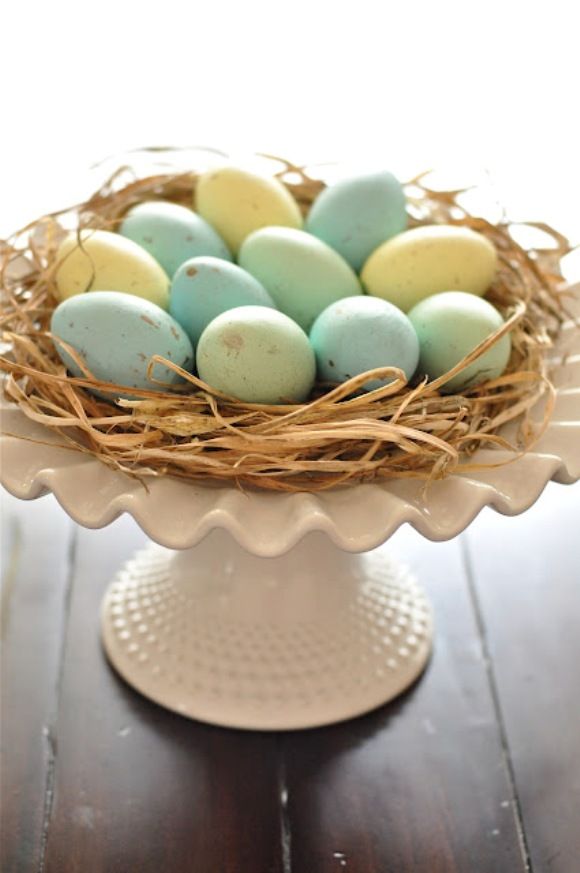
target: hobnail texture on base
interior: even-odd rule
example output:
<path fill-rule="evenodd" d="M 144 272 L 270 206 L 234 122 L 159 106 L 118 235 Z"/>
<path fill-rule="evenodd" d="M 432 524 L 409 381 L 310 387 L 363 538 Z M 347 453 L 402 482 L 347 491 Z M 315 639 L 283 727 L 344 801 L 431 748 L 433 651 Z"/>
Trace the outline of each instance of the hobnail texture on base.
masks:
<path fill-rule="evenodd" d="M 362 555 L 343 553 L 322 533 L 311 533 L 285 555 L 275 558 L 259 558 L 245 551 L 224 531 L 215 531 L 196 547 L 178 553 L 151 544 L 129 561 L 110 585 L 103 604 L 102 623 L 104 646 L 112 664 L 130 685 L 160 705 L 191 718 L 221 726 L 249 729 L 297 729 L 326 725 L 363 714 L 393 699 L 413 683 L 424 669 L 431 650 L 433 631 L 431 610 L 424 594 L 408 572 L 381 549 Z"/>

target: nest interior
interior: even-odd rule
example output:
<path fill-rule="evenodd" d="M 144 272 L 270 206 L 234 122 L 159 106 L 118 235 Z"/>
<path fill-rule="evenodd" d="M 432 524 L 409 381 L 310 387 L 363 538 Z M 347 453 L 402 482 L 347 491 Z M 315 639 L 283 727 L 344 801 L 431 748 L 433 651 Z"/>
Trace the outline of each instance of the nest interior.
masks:
<path fill-rule="evenodd" d="M 499 253 L 499 271 L 486 298 L 504 314 L 505 325 L 438 381 L 416 380 L 407 385 L 402 371 L 390 367 L 370 372 L 375 376 L 393 375 L 389 385 L 365 394 L 358 390 L 370 376 L 365 373 L 339 386 L 318 384 L 307 404 L 274 406 L 243 403 L 220 393 L 186 372 L 186 389 L 163 392 L 130 390 L 136 400 L 115 400 L 123 387 L 97 381 L 87 370 L 83 379 L 68 376 L 55 350 L 49 329 L 51 313 L 57 303 L 54 278 L 57 248 L 67 228 L 115 229 L 128 208 L 144 200 L 163 199 L 190 206 L 199 174 L 168 172 L 137 178 L 124 166 L 84 203 L 38 219 L 0 244 L 1 321 L 4 344 L 0 358 L 5 397 L 32 419 L 57 431 L 71 450 L 89 452 L 107 464 L 130 475 L 142 477 L 169 475 L 185 479 L 225 481 L 272 490 L 313 491 L 356 482 L 411 477 L 428 480 L 442 477 L 457 469 L 480 467 L 472 457 L 479 447 L 508 449 L 508 459 L 529 450 L 549 418 L 553 393 L 546 358 L 565 313 L 565 288 L 560 269 L 560 259 L 572 249 L 566 238 L 542 222 L 529 223 L 550 237 L 550 246 L 526 250 L 516 242 L 508 219 L 494 223 L 470 213 L 461 203 L 462 191 L 434 191 L 420 176 L 406 185 L 410 226 L 439 223 L 467 226 L 490 238 Z M 505 375 L 459 394 L 443 394 L 438 390 L 448 378 L 478 358 L 508 330 L 512 336 L 512 355 Z M 301 167 L 279 159 L 276 175 L 289 189 L 305 214 L 324 184 Z M 88 384 L 111 396 L 110 404 L 85 390 Z M 543 402 L 540 424 L 532 425 L 532 410 Z M 509 442 L 502 433 L 508 421 L 513 423 Z"/>

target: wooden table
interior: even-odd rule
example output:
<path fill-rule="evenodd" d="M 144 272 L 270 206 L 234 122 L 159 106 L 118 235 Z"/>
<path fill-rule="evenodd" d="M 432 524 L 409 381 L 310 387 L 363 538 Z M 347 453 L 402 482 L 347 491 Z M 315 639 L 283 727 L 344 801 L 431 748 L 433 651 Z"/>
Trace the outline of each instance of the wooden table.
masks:
<path fill-rule="evenodd" d="M 161 710 L 128 688 L 107 666 L 98 639 L 98 608 L 105 587 L 119 565 L 145 539 L 132 520 L 124 518 L 101 532 L 77 529 L 51 497 L 26 504 L 4 495 L 2 778 L 2 873 L 341 873 L 579 873 L 580 864 L 580 486 L 550 486 L 533 509 L 512 520 L 485 510 L 466 533 L 450 543 L 432 544 L 411 530 L 401 530 L 387 546 L 410 564 L 427 587 L 436 609 L 437 635 L 435 654 L 424 678 L 398 702 L 357 720 L 330 728 L 296 733 L 244 733 L 201 725 Z"/>

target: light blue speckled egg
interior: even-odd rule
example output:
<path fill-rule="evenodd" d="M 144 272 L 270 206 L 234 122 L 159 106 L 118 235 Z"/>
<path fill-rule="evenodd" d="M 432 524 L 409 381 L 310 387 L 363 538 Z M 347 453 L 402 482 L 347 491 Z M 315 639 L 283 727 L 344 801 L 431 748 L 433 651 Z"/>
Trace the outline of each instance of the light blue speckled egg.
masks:
<path fill-rule="evenodd" d="M 171 279 L 179 267 L 187 260 L 194 257 L 207 255 L 230 261 L 232 257 L 228 248 L 216 231 L 202 218 L 190 209 L 171 202 L 163 201 L 147 201 L 137 205 L 128 212 L 119 228 L 121 234 L 137 243 L 149 252 L 159 263 Z"/>
<path fill-rule="evenodd" d="M 276 305 L 266 290 L 251 274 L 236 265 L 211 257 L 198 257 L 185 262 L 176 272 L 171 286 L 169 310 L 171 314 L 185 330 L 195 347 L 205 327 L 219 314 L 236 307 L 247 305 L 259 305 L 276 309 Z"/>
<path fill-rule="evenodd" d="M 307 216 L 305 229 L 332 247 L 358 272 L 371 253 L 382 243 L 405 229 L 407 225 L 406 202 L 402 186 L 391 172 L 383 171 L 347 178 L 326 188 L 318 195 Z"/>
<path fill-rule="evenodd" d="M 273 298 L 279 309 L 299 324 L 305 331 L 309 330 L 315 318 L 329 305 L 336 300 L 362 293 L 362 289 L 355 273 L 346 261 L 333 249 L 309 233 L 288 227 L 267 227 L 251 233 L 244 241 L 239 252 L 239 264 L 259 280 Z"/>
<path fill-rule="evenodd" d="M 408 380 L 412 378 L 419 360 L 419 343 L 414 328 L 406 315 L 393 305 L 379 298 L 356 296 L 341 300 L 331 305 L 319 315 L 312 328 L 310 335 L 311 344 L 315 352 L 319 377 L 324 381 L 343 382 L 354 376 L 374 368 L 392 366 L 403 370 Z M 386 385 L 393 379 L 372 379 L 363 386 L 367 391 Z"/>
<path fill-rule="evenodd" d="M 444 375 L 489 336 L 499 329 L 505 323 L 502 315 L 490 302 L 473 294 L 459 291 L 449 291 L 430 296 L 414 306 L 408 315 L 417 332 L 421 348 L 419 370 L 433 380 Z M 441 393 L 456 393 L 502 375 L 508 363 L 511 352 L 511 339 L 509 332 L 493 345 L 486 352 L 442 386 Z"/>
<path fill-rule="evenodd" d="M 194 354 L 191 342 L 181 327 L 168 313 L 149 301 L 119 292 L 96 291 L 88 294 L 74 296 L 59 304 L 52 314 L 51 327 L 56 349 L 67 369 L 73 376 L 84 377 L 82 370 L 58 342 L 58 337 L 74 348 L 84 360 L 89 370 L 100 380 L 134 388 L 156 391 L 170 390 L 169 387 L 149 381 L 147 377 L 147 368 L 152 355 L 161 355 L 189 372 L 194 368 Z M 174 371 L 157 363 L 153 369 L 153 378 L 173 386 L 183 381 Z M 117 396 L 132 396 L 94 392 L 111 401 Z"/>

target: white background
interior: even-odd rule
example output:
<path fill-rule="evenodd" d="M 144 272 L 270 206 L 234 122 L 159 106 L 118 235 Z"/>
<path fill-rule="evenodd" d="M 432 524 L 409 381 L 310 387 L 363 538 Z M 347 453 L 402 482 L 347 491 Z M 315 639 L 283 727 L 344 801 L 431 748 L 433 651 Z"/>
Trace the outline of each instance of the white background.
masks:
<path fill-rule="evenodd" d="M 356 158 L 381 162 L 404 177 L 432 166 L 491 170 L 503 200 L 515 217 L 542 218 L 557 224 L 575 238 L 580 238 L 578 119 L 578 32 L 571 2 L 494 2 L 408 2 L 352 2 L 261 2 L 254 0 L 191 2 L 130 0 L 44 3 L 7 1 L 2 14 L 0 181 L 0 235 L 5 235 L 38 215 L 86 197 L 94 186 L 87 167 L 114 152 L 152 144 L 190 145 L 202 143 L 235 150 L 264 150 L 303 160 Z"/>

